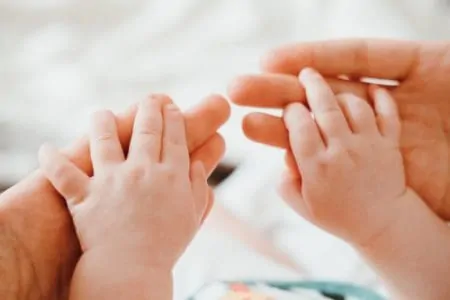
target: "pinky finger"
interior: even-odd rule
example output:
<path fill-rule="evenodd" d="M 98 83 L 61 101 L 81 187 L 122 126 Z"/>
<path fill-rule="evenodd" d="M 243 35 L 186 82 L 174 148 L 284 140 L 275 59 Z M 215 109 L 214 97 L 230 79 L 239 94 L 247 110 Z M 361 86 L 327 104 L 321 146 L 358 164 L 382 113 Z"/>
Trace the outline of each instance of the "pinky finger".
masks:
<path fill-rule="evenodd" d="M 202 216 L 201 220 L 201 224 L 203 224 L 209 215 L 214 205 L 214 193 L 212 189 L 208 187 L 208 191 L 207 204 Z"/>
<path fill-rule="evenodd" d="M 204 216 L 207 209 L 209 196 L 207 180 L 206 172 L 203 163 L 199 161 L 195 161 L 197 162 L 192 163 L 190 173 L 192 189 L 194 197 L 194 202 L 197 215 L 199 219 L 200 224 L 203 220 Z"/>
<path fill-rule="evenodd" d="M 304 200 L 301 193 L 301 181 L 290 173 L 292 172 L 288 170 L 283 175 L 281 181 L 278 186 L 278 193 L 289 206 L 297 213 L 302 216 L 306 219 L 310 220 L 310 216 L 309 209 L 307 204 Z"/>
<path fill-rule="evenodd" d="M 85 196 L 90 181 L 89 177 L 80 170 L 66 157 L 55 148 L 49 145 L 43 145 L 39 151 L 39 161 L 41 169 L 47 178 L 58 192 L 65 198 L 69 206 L 72 206 L 79 203 L 81 199 Z"/>
<path fill-rule="evenodd" d="M 285 154 L 285 163 L 288 169 L 291 173 L 291 175 L 297 178 L 301 178 L 301 176 L 297 163 L 293 154 L 291 150 L 287 150 Z"/>
<path fill-rule="evenodd" d="M 384 136 L 391 139 L 397 143 L 399 142 L 401 130 L 401 124 L 397 106 L 394 99 L 386 89 L 374 86 L 370 86 L 370 93 L 374 103 L 374 107 L 377 115 L 377 122 L 380 133 Z"/>

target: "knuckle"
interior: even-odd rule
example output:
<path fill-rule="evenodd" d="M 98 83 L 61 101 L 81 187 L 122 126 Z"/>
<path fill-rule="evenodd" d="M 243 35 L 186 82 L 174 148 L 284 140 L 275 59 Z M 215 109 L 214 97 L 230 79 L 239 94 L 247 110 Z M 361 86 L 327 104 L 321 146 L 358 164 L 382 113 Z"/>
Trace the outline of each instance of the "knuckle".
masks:
<path fill-rule="evenodd" d="M 141 135 L 160 136 L 162 132 L 162 127 L 158 124 L 149 118 L 144 118 L 141 122 L 137 128 L 137 133 Z"/>
<path fill-rule="evenodd" d="M 127 170 L 126 175 L 128 181 L 131 182 L 139 181 L 146 177 L 147 175 L 147 170 L 143 167 L 139 165 L 134 165 Z"/>
<path fill-rule="evenodd" d="M 68 177 L 67 175 L 68 169 L 67 165 L 63 164 L 57 164 L 53 166 L 52 172 L 53 176 L 59 180 L 64 180 Z"/>
<path fill-rule="evenodd" d="M 324 118 L 331 119 L 340 118 L 341 116 L 341 110 L 338 106 L 332 105 L 326 105 L 322 107 L 319 112 L 315 113 L 314 117 L 317 118 Z"/>
<path fill-rule="evenodd" d="M 95 139 L 99 142 L 107 142 L 112 140 L 113 138 L 113 133 L 109 132 L 106 132 L 102 133 L 96 136 Z"/>
<path fill-rule="evenodd" d="M 346 145 L 340 142 L 335 142 L 332 147 L 331 146 L 329 150 L 327 153 L 327 159 L 331 161 L 334 161 L 338 159 L 341 159 L 347 154 L 348 150 L 349 147 Z"/>
<path fill-rule="evenodd" d="M 329 157 L 326 157 L 322 155 L 322 156 L 317 157 L 317 158 L 314 165 L 314 175 L 319 178 L 327 178 L 329 173 L 330 173 L 330 168 L 331 166 Z"/>
<path fill-rule="evenodd" d="M 167 142 L 172 146 L 179 148 L 180 152 L 188 152 L 188 148 L 187 146 L 186 139 L 184 138 L 180 135 L 175 135 L 168 137 Z"/>
<path fill-rule="evenodd" d="M 163 165 L 160 170 L 161 178 L 166 182 L 172 183 L 176 181 L 178 176 L 177 167 L 175 166 L 167 165 Z"/>

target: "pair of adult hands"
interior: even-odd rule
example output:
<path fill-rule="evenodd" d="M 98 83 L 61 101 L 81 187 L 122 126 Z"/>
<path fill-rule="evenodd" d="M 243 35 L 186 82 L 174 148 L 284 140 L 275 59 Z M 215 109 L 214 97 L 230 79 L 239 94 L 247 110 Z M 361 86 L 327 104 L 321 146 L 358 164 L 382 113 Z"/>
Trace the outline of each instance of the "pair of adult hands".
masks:
<path fill-rule="evenodd" d="M 312 67 L 327 77 L 335 93 L 353 93 L 367 99 L 367 84 L 360 81 L 365 77 L 397 80 L 398 85 L 390 89 L 398 104 L 402 122 L 401 148 L 405 162 L 408 184 L 423 197 L 431 209 L 445 220 L 450 220 L 450 87 L 450 43 L 392 41 L 376 40 L 342 40 L 325 42 L 303 43 L 278 49 L 266 56 L 262 64 L 263 74 L 238 77 L 230 86 L 229 96 L 234 103 L 247 106 L 281 108 L 292 102 L 305 102 L 305 93 L 296 76 L 304 67 Z M 0 196 L 0 298 L 66 299 L 71 274 L 80 254 L 80 250 L 69 215 L 63 201 L 38 171 Z M 222 96 L 214 95 L 209 97 L 197 107 L 185 113 L 187 135 L 192 161 L 201 159 L 210 173 L 217 164 L 224 151 L 224 140 L 215 132 L 228 119 L 230 111 L 227 101 Z M 249 138 L 258 142 L 288 149 L 288 135 L 281 118 L 261 113 L 251 113 L 244 119 L 243 130 Z M 88 174 L 92 172 L 87 141 L 83 138 L 66 153 L 75 164 Z M 116 118 L 123 147 L 127 148 L 131 133 L 136 108 L 132 107 L 128 112 Z"/>

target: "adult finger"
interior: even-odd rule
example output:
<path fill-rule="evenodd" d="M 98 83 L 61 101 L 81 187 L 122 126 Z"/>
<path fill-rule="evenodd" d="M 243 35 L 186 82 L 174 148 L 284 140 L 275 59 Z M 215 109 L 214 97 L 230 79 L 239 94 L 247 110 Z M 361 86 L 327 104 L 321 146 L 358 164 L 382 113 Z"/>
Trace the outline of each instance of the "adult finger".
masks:
<path fill-rule="evenodd" d="M 288 132 L 286 128 L 283 119 L 280 117 L 264 113 L 256 112 L 255 113 L 251 113 L 244 117 L 242 124 L 242 127 L 245 135 L 250 139 L 256 142 L 280 148 L 289 149 L 289 139 Z"/>
<path fill-rule="evenodd" d="M 418 42 L 408 41 L 397 41 L 377 39 L 345 39 L 343 40 L 322 41 L 316 42 L 302 43 L 281 47 L 270 52 L 262 59 L 262 68 L 266 71 L 278 73 L 283 73 L 296 75 L 301 70 L 306 67 L 312 67 L 325 76 L 332 76 L 347 75 L 353 77 L 368 77 L 399 80 L 403 80 L 411 74 L 418 59 L 418 54 L 421 46 Z"/>
<path fill-rule="evenodd" d="M 209 95 L 204 101 L 188 110 L 184 114 L 186 123 L 186 134 L 189 151 L 191 152 L 202 145 L 217 132 L 217 130 L 229 119 L 231 110 L 229 103 L 223 96 L 217 95 Z"/>
<path fill-rule="evenodd" d="M 259 75 L 246 75 L 238 77 L 228 86 L 228 94 L 231 101 L 238 105 L 245 106 L 269 108 L 282 108 L 293 102 L 299 102 L 306 103 L 306 96 L 304 87 L 299 81 L 297 76 L 281 74 L 263 74 Z M 352 93 L 363 98 L 367 98 L 367 84 L 359 82 L 355 82 L 336 78 L 326 78 L 327 82 L 334 94 L 343 93 Z"/>
<path fill-rule="evenodd" d="M 224 154 L 225 150 L 225 142 L 223 138 L 220 134 L 217 133 L 210 138 L 210 139 L 191 154 L 191 162 L 197 161 L 201 161 L 205 168 L 207 176 L 209 176 L 217 166 Z"/>
<path fill-rule="evenodd" d="M 67 200 L 68 204 L 73 205 L 77 204 L 86 194 L 90 180 L 89 177 L 80 170 L 65 156 L 55 148 L 49 145 L 44 145 L 40 148 L 38 156 L 41 170 L 42 170 L 47 178 L 58 192 Z"/>

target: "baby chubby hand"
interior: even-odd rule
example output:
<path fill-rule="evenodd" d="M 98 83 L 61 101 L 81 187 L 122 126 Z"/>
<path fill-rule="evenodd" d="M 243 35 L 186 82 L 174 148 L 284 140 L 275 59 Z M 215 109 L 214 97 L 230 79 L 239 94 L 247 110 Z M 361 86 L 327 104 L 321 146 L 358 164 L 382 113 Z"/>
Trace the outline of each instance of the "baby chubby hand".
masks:
<path fill-rule="evenodd" d="M 118 138 L 114 115 L 106 110 L 93 114 L 90 138 L 90 149 L 94 170 L 94 176 L 90 178 L 78 169 L 64 156 L 52 147 L 46 145 L 41 149 L 39 157 L 42 170 L 57 190 L 67 201 L 81 246 L 84 253 L 93 253 L 112 258 L 125 257 L 142 265 L 155 264 L 170 270 L 183 252 L 199 228 L 208 210 L 209 202 L 205 171 L 201 162 L 190 164 L 183 116 L 175 105 L 157 98 L 145 100 L 141 103 L 136 117 L 130 146 L 125 156 Z"/>
<path fill-rule="evenodd" d="M 289 173 L 280 184 L 279 191 L 282 196 L 294 210 L 313 223 L 338 236 L 352 243 L 363 243 L 381 231 L 392 219 L 388 212 L 406 192 L 405 174 L 399 144 L 401 126 L 395 102 L 386 90 L 374 87 L 370 90 L 374 109 L 364 100 L 350 94 L 335 95 L 322 76 L 312 69 L 304 69 L 300 75 L 300 80 L 305 88 L 309 110 L 303 103 L 292 103 L 284 110 L 284 121 L 289 133 L 290 145 L 300 176 Z"/>

